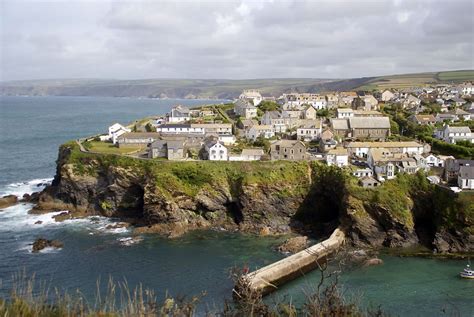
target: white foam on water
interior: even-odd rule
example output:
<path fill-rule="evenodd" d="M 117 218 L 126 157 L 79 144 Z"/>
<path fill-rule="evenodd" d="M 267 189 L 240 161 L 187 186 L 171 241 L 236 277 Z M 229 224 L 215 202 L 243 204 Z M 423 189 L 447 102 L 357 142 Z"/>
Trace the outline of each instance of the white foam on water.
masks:
<path fill-rule="evenodd" d="M 107 228 L 107 226 L 113 225 L 117 222 L 113 219 L 99 216 L 94 216 L 75 219 L 69 219 L 59 222 L 54 219 L 54 217 L 66 211 L 60 211 L 41 214 L 28 214 L 28 212 L 34 205 L 30 203 L 22 203 L 6 208 L 0 213 L 0 231 L 27 232 L 33 232 L 38 229 L 45 228 L 51 229 L 58 228 L 66 228 L 76 230 L 83 230 L 93 234 L 126 234 L 131 230 L 125 227 L 115 228 Z"/>
<path fill-rule="evenodd" d="M 143 242 L 143 238 L 139 237 L 123 237 L 125 238 L 120 238 L 116 239 L 120 242 L 121 245 L 128 246 L 132 246 L 132 245 L 140 243 L 142 240 Z"/>
<path fill-rule="evenodd" d="M 51 184 L 53 178 L 44 178 L 42 179 L 35 179 L 28 181 L 9 184 L 0 189 L 0 196 L 11 195 L 15 195 L 21 198 L 25 194 L 31 194 L 43 190 L 46 186 Z"/>

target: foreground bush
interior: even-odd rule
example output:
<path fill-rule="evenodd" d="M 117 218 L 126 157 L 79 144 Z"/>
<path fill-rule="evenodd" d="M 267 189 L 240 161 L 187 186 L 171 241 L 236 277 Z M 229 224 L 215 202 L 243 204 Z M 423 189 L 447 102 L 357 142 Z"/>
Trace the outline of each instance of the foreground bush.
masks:
<path fill-rule="evenodd" d="M 297 308 L 290 302 L 283 301 L 271 304 L 265 302 L 261 293 L 250 290 L 241 271 L 233 269 L 231 275 L 237 286 L 234 292 L 234 301 L 226 301 L 223 308 L 205 313 L 196 311 L 200 299 L 206 294 L 189 298 L 173 298 L 166 295 L 164 300 L 158 300 L 153 290 L 144 289 L 141 285 L 132 290 L 126 282 L 114 282 L 111 278 L 108 283 L 105 294 L 101 294 L 100 287 L 99 281 L 95 299 L 91 304 L 79 290 L 72 295 L 55 289 L 51 291 L 43 284 L 35 285 L 35 277 L 27 278 L 26 274 L 20 274 L 14 277 L 14 282 L 9 299 L 0 299 L 0 317 L 41 317 L 98 316 L 102 317 L 135 316 L 185 316 L 220 316 L 224 317 L 257 316 L 269 317 L 286 316 L 385 316 L 380 310 L 372 311 L 361 310 L 354 303 L 346 302 L 340 292 L 338 285 L 337 273 L 326 274 L 325 268 L 320 267 L 321 279 L 318 285 L 310 292 L 306 293 L 306 301 L 302 307 Z"/>

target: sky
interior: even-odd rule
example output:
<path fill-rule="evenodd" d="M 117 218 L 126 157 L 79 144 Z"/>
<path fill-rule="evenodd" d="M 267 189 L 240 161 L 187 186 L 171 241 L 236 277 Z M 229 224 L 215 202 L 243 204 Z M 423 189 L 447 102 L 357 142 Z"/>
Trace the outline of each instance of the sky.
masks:
<path fill-rule="evenodd" d="M 219 1 L 177 0 L 130 1 L 86 0 L 43 1 L 39 0 L 0 0 L 0 80 L 75 78 L 137 79 L 152 78 L 216 78 L 237 79 L 260 78 L 349 78 L 393 74 L 462 69 L 474 69 L 474 0 L 374 0 L 370 1 L 308 0 L 223 0 Z"/>

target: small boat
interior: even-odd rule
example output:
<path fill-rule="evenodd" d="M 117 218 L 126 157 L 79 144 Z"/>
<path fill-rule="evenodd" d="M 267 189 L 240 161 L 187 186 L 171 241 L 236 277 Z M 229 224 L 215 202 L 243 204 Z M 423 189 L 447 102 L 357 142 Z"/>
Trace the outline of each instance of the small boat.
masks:
<path fill-rule="evenodd" d="M 469 264 L 468 263 L 466 267 L 461 273 L 460 271 L 460 276 L 463 278 L 470 279 L 474 279 L 474 270 L 471 269 Z"/>

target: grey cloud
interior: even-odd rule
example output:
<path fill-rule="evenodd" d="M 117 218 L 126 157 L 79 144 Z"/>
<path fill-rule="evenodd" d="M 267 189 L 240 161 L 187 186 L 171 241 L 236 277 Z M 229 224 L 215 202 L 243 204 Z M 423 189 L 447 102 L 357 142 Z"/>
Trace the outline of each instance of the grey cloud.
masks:
<path fill-rule="evenodd" d="M 3 4 L 6 18 L 2 23 L 2 67 L 3 79 L 17 79 L 61 77 L 146 78 L 154 77 L 185 78 L 334 77 L 358 77 L 384 74 L 473 68 L 473 3 L 469 0 L 441 1 L 339 1 L 268 0 L 264 1 L 230 0 L 226 1 L 75 1 L 71 4 L 63 2 L 21 2 L 5 0 Z"/>

